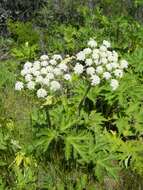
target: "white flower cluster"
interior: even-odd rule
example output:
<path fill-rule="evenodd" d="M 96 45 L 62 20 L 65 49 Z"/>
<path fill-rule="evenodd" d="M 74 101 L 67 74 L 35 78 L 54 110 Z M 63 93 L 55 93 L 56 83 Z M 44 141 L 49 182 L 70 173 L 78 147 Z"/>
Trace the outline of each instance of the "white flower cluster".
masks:
<path fill-rule="evenodd" d="M 88 42 L 88 47 L 77 53 L 76 58 L 77 63 L 74 67 L 74 73 L 80 75 L 85 72 L 91 83 L 92 86 L 95 86 L 101 83 L 101 81 L 105 80 L 109 81 L 112 90 L 116 90 L 119 85 L 118 79 L 122 78 L 124 69 L 128 68 L 128 62 L 125 60 L 119 60 L 119 57 L 117 52 L 115 51 L 111 51 L 111 45 L 109 41 L 104 40 L 100 47 L 97 47 L 97 43 L 94 39 L 90 39 Z"/>
<path fill-rule="evenodd" d="M 73 73 L 79 75 L 83 74 L 91 84 L 93 86 L 99 85 L 102 81 L 108 81 L 112 89 L 112 90 L 116 90 L 119 85 L 119 79 L 123 77 L 124 70 L 128 68 L 128 62 L 125 60 L 120 60 L 117 52 L 111 49 L 111 45 L 109 41 L 104 40 L 102 44 L 99 47 L 94 39 L 90 39 L 88 42 L 87 47 L 78 53 L 77 52 L 76 56 L 68 57 L 63 60 L 62 56 L 58 54 L 53 55 L 49 60 L 49 55 L 42 55 L 39 60 L 32 62 L 26 62 L 23 67 L 21 71 L 21 75 L 24 79 L 24 82 L 18 80 L 15 85 L 15 90 L 19 91 L 26 87 L 30 90 L 36 90 L 37 96 L 39 98 L 43 98 L 47 97 L 47 96 L 50 91 L 54 92 L 62 89 L 63 82 L 67 81 L 71 81 L 72 75 Z M 72 71 L 69 71 L 69 67 L 67 63 L 71 61 L 72 59 L 76 59 L 76 63 Z"/>
<path fill-rule="evenodd" d="M 38 99 L 39 98 L 44 98 L 48 95 L 48 91 L 55 91 L 53 92 L 60 90 L 62 87 L 62 82 L 60 81 L 67 80 L 67 81 L 71 80 L 71 76 L 69 72 L 69 68 L 68 66 L 61 56 L 62 55 L 56 54 L 49 59 L 48 55 L 42 55 L 39 60 L 32 63 L 30 62 L 26 62 L 24 65 L 22 71 L 21 69 L 21 74 L 24 79 L 24 83 L 20 81 L 17 81 L 15 85 L 15 90 L 21 91 L 19 90 L 21 90 L 25 87 L 29 89 L 30 90 L 36 90 Z"/>

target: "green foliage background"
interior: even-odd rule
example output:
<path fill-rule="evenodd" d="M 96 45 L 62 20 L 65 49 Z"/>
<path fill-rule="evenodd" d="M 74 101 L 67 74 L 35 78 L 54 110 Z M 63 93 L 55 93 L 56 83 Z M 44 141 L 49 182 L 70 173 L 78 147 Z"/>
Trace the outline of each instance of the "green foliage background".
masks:
<path fill-rule="evenodd" d="M 4 10 L 8 10 L 12 8 L 12 13 L 7 15 L 1 25 L 6 32 L 6 35 L 2 31 L 0 38 L 0 190 L 6 190 L 80 190 L 126 189 L 134 190 L 143 189 L 142 177 L 143 173 L 143 85 L 143 31 L 142 18 L 137 16 L 139 10 L 142 9 L 143 2 L 135 0 L 129 1 L 115 0 L 87 1 L 73 1 L 69 0 L 55 1 L 38 1 L 34 5 L 34 1 L 29 1 L 29 3 L 17 1 L 16 7 L 6 1 L 1 4 Z M 43 53 L 51 54 L 60 52 L 64 55 L 67 54 L 71 55 L 77 52 L 86 46 L 86 42 L 91 37 L 95 37 L 99 43 L 104 39 L 111 41 L 114 49 L 126 58 L 130 65 L 128 70 L 121 82 L 120 86 L 116 92 L 112 93 L 105 84 L 103 87 L 92 88 L 85 94 L 88 85 L 80 79 L 76 80 L 71 85 L 74 87 L 72 93 L 74 95 L 69 98 L 62 97 L 58 98 L 50 97 L 45 104 L 41 108 L 36 99 L 33 99 L 32 95 L 25 92 L 18 93 L 14 91 L 14 83 L 23 63 L 27 60 L 33 60 Z M 23 12 L 24 17 L 20 16 L 16 11 Z M 48 120 L 50 114 L 51 121 Z"/>

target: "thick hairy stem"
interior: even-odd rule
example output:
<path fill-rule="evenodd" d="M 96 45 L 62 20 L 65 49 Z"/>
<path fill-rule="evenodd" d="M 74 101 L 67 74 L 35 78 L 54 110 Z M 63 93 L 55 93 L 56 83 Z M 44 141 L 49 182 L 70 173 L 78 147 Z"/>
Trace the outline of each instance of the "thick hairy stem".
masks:
<path fill-rule="evenodd" d="M 49 108 L 47 106 L 45 109 L 46 113 L 48 126 L 51 127 L 51 121 L 49 112 Z"/>
<path fill-rule="evenodd" d="M 89 85 L 86 90 L 84 95 L 79 104 L 78 109 L 78 113 L 80 116 L 81 109 L 85 101 L 87 95 L 91 87 L 90 85 Z"/>

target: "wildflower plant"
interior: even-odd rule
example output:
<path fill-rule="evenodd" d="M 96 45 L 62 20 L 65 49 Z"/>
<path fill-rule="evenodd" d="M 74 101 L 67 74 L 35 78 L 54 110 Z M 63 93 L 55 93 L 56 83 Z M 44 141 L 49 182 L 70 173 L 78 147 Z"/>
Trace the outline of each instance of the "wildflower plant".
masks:
<path fill-rule="evenodd" d="M 46 101 L 40 106 L 39 111 L 42 115 L 43 121 L 37 119 L 36 126 L 39 121 L 38 126 L 42 126 L 37 133 L 38 138 L 36 139 L 35 150 L 42 152 L 42 156 L 46 152 L 49 156 L 49 158 L 54 158 L 54 153 L 59 154 L 59 158 L 63 159 L 61 163 L 65 162 L 70 167 L 72 161 L 77 163 L 80 169 L 80 164 L 85 167 L 88 165 L 92 165 L 93 175 L 99 180 L 103 179 L 102 174 L 106 174 L 116 178 L 117 176 L 118 168 L 112 162 L 122 160 L 123 157 L 117 154 L 117 150 L 120 143 L 120 138 L 118 143 L 111 147 L 113 135 L 109 133 L 105 124 L 108 122 L 107 115 L 96 111 L 100 108 L 96 108 L 96 98 L 103 102 L 100 106 L 101 108 L 105 101 L 100 94 L 100 86 L 107 84 L 111 87 L 110 93 L 112 93 L 119 87 L 119 81 L 123 76 L 124 72 L 128 67 L 128 62 L 121 59 L 116 51 L 112 50 L 110 42 L 104 40 L 102 44 L 99 47 L 94 39 L 90 39 L 87 44 L 86 48 L 79 52 L 74 56 L 63 58 L 60 54 L 56 54 L 50 57 L 47 55 L 42 55 L 39 60 L 32 62 L 26 62 L 21 71 L 21 80 L 16 82 L 15 89 L 19 91 L 25 88 L 31 91 L 35 91 L 38 98 Z M 56 99 L 55 104 L 51 98 L 51 95 Z M 94 95 L 94 90 L 97 91 Z"/>

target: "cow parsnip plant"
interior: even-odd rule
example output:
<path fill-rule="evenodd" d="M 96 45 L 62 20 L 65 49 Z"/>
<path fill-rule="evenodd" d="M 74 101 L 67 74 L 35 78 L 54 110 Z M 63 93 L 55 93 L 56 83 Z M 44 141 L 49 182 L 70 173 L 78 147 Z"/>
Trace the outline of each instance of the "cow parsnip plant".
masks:
<path fill-rule="evenodd" d="M 113 178 L 114 183 L 118 185 L 119 178 L 122 169 L 127 169 L 142 175 L 143 171 L 142 164 L 142 152 L 143 148 L 142 143 L 142 96 L 143 92 L 141 74 L 137 69 L 139 65 L 135 65 L 135 60 L 130 56 L 126 56 L 129 60 L 129 65 L 121 55 L 113 50 L 110 43 L 104 40 L 100 47 L 94 39 L 90 39 L 86 47 L 71 57 L 67 56 L 64 59 L 60 54 L 48 55 L 42 55 L 39 60 L 32 62 L 26 62 L 23 66 L 15 86 L 15 89 L 21 92 L 14 94 L 32 97 L 34 107 L 31 111 L 31 120 L 29 128 L 22 129 L 22 122 L 17 130 L 16 121 L 0 117 L 1 128 L 0 129 L 0 171 L 4 171 L 0 176 L 0 188 L 5 189 L 9 186 L 13 189 L 28 189 L 45 188 L 50 189 L 54 188 L 61 189 L 67 188 L 76 189 L 98 189 L 97 182 L 105 183 L 105 180 Z M 9 68 L 7 72 L 7 78 L 3 78 L 1 85 L 2 89 L 8 83 L 14 83 L 15 75 L 11 79 Z M 111 86 L 113 78 L 117 82 Z M 17 113 L 25 111 L 23 105 L 23 110 Z M 25 134 L 28 133 L 29 137 Z"/>
<path fill-rule="evenodd" d="M 106 175 L 111 176 L 117 180 L 121 168 L 124 164 L 128 168 L 130 159 L 135 165 L 137 153 L 132 157 L 129 147 L 132 149 L 131 143 L 128 144 L 123 141 L 122 136 L 129 135 L 125 132 L 131 127 L 125 126 L 125 130 L 124 129 L 120 127 L 122 120 L 116 111 L 114 111 L 113 119 L 107 114 L 112 114 L 111 109 L 114 109 L 113 105 L 107 105 L 107 101 L 116 96 L 118 88 L 120 88 L 119 81 L 123 76 L 124 70 L 128 68 L 128 63 L 125 59 L 120 59 L 118 53 L 111 49 L 111 44 L 107 41 L 104 40 L 102 44 L 98 48 L 97 43 L 93 38 L 88 41 L 88 47 L 79 52 L 74 56 L 63 59 L 60 54 L 55 54 L 50 59 L 48 55 L 42 55 L 38 61 L 25 63 L 21 72 L 21 81 L 17 81 L 15 85 L 16 90 L 21 91 L 23 88 L 28 89 L 36 94 L 40 101 L 39 106 L 39 110 L 43 116 L 42 117 L 42 121 L 37 119 L 37 121 L 33 123 L 36 129 L 35 132 L 35 140 L 34 149 L 43 160 L 51 161 L 57 159 L 64 163 L 65 167 L 75 167 L 85 171 L 91 170 L 91 176 L 102 181 Z M 118 108 L 118 104 L 116 104 L 116 109 Z M 106 97 L 108 95 L 108 100 Z"/>
<path fill-rule="evenodd" d="M 24 129 L 22 125 L 24 118 L 16 124 L 15 119 L 11 119 L 16 113 L 12 104 L 8 113 L 13 112 L 5 118 L 1 114 L 0 121 L 1 125 L 0 132 L 1 135 L 0 148 L 0 168 L 1 174 L 0 182 L 1 188 L 5 189 L 9 186 L 13 189 L 28 189 L 45 188 L 50 189 L 55 188 L 88 189 L 95 189 L 97 181 L 104 181 L 108 176 L 118 180 L 119 172 L 122 168 L 131 170 L 142 175 L 143 170 L 142 165 L 142 96 L 143 92 L 141 74 L 137 69 L 139 65 L 135 64 L 134 56 L 127 56 L 129 60 L 129 68 L 124 69 L 118 68 L 122 66 L 128 67 L 127 61 L 122 61 L 122 56 L 114 52 L 110 46 L 105 40 L 101 46 L 96 46 L 96 42 L 92 39 L 84 49 L 73 56 L 64 58 L 60 55 L 49 56 L 45 55 L 40 58 L 40 60 L 33 62 L 27 62 L 23 67 L 19 79 L 21 83 L 16 83 L 16 89 L 22 92 L 14 94 L 17 95 L 29 96 L 33 98 L 34 107 L 31 111 L 31 125 Z M 12 85 L 15 80 L 15 76 L 11 72 L 10 63 L 6 73 L 6 77 L 2 77 L 1 90 L 8 84 Z M 5 107 L 1 107 L 2 113 L 9 105 L 12 99 L 8 99 L 10 95 L 6 94 L 7 104 L 5 102 Z M 37 75 L 47 79 L 47 75 L 55 77 L 47 80 L 36 81 Z M 111 85 L 111 81 L 113 78 L 118 81 L 118 86 L 115 90 Z M 100 77 L 100 83 L 93 83 L 92 75 L 99 79 L 95 82 L 98 82 Z M 103 77 L 105 72 L 109 72 L 111 76 L 108 79 Z M 23 111 L 18 110 L 19 117 L 25 117 L 19 113 L 24 114 L 25 110 L 23 105 Z M 121 69 L 122 77 L 114 71 Z M 38 90 L 44 88 L 44 93 L 37 94 Z M 0 71 L 4 76 L 4 65 Z M 95 55 L 95 49 L 100 51 Z M 112 51 L 117 56 L 111 56 Z M 56 85 L 51 82 L 56 79 Z M 111 63 L 115 59 L 116 64 Z M 107 51 L 110 54 L 108 59 Z M 106 57 L 107 63 L 104 62 Z M 24 86 L 25 90 L 21 90 Z M 104 72 L 99 73 L 99 70 Z M 102 56 L 105 56 L 103 60 Z"/>

